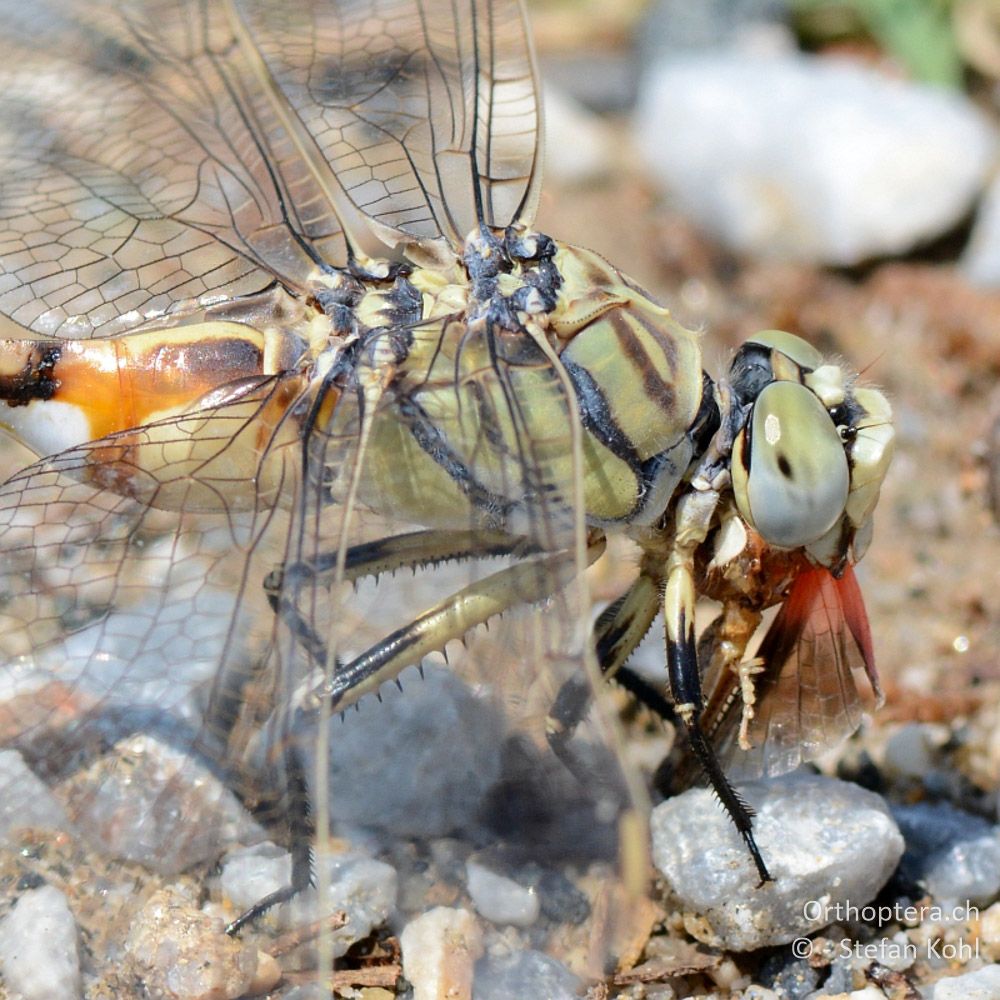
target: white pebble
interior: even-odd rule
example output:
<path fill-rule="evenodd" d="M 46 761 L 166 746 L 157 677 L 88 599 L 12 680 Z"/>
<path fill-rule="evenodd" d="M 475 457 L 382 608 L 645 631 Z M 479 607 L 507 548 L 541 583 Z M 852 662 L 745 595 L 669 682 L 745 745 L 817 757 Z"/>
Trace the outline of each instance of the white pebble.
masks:
<path fill-rule="evenodd" d="M 603 122 L 563 91 L 551 85 L 546 85 L 544 95 L 545 117 L 545 175 L 561 182 L 582 184 L 593 181 L 608 173 L 614 162 L 612 141 Z"/>
<path fill-rule="evenodd" d="M 245 995 L 252 985 L 270 989 L 276 980 L 273 973 L 262 981 L 258 975 L 258 951 L 252 944 L 225 933 L 222 921 L 199 909 L 188 894 L 172 887 L 154 893 L 142 908 L 132 925 L 125 946 L 124 970 L 143 984 L 144 994 L 152 1000 L 234 1000 Z"/>
<path fill-rule="evenodd" d="M 975 971 L 939 981 L 924 993 L 926 1000 L 1000 1000 L 1000 965 L 991 965 Z"/>
<path fill-rule="evenodd" d="M 889 775 L 922 780 L 937 766 L 940 749 L 948 735 L 940 731 L 945 727 L 935 727 L 918 723 L 911 723 L 898 728 L 887 741 L 884 756 L 884 768 Z"/>
<path fill-rule="evenodd" d="M 540 900 L 537 892 L 494 872 L 473 860 L 466 863 L 468 891 L 477 911 L 486 919 L 495 924 L 509 924 L 520 927 L 528 927 L 536 921 L 540 913 Z"/>
<path fill-rule="evenodd" d="M 24 893 L 0 925 L 0 972 L 9 991 L 25 1000 L 74 1000 L 82 996 L 82 983 L 77 938 L 77 926 L 64 895 L 53 886 L 44 886 Z"/>
<path fill-rule="evenodd" d="M 310 888 L 270 911 L 265 918 L 284 928 L 299 927 L 337 911 L 342 911 L 348 916 L 345 925 L 330 931 L 335 958 L 343 955 L 355 941 L 363 939 L 374 929 L 384 924 L 395 909 L 397 888 L 396 871 L 389 865 L 356 852 L 344 852 L 326 857 L 329 896 L 323 909 L 318 906 L 316 889 Z M 244 911 L 267 895 L 289 885 L 291 878 L 291 856 L 270 842 L 230 853 L 223 862 L 220 884 L 224 894 L 238 912 Z"/>
<path fill-rule="evenodd" d="M 639 104 L 637 137 L 650 169 L 693 219 L 739 251 L 848 266 L 874 256 L 900 253 L 951 228 L 964 216 L 985 184 L 995 156 L 995 130 L 965 96 L 882 75 L 855 62 L 798 55 L 763 57 L 728 51 L 671 57 L 651 72 Z"/>
<path fill-rule="evenodd" d="M 404 976 L 414 987 L 414 1000 L 471 1000 L 475 962 L 483 954 L 483 935 L 477 920 L 471 912 L 458 908 L 437 907 L 422 914 L 406 925 L 400 936 Z"/>

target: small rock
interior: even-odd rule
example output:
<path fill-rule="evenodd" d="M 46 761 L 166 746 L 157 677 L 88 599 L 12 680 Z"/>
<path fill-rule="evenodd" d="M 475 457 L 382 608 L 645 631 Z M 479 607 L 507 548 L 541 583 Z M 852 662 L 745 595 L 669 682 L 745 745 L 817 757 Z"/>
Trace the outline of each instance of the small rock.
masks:
<path fill-rule="evenodd" d="M 888 775 L 923 780 L 940 764 L 940 749 L 948 735 L 946 727 L 915 723 L 911 723 L 898 728 L 887 741 L 884 756 L 884 769 Z"/>
<path fill-rule="evenodd" d="M 579 1000 L 582 983 L 580 979 L 561 963 L 545 954 L 535 951 L 527 950 L 498 957 L 489 956 L 480 960 L 476 965 L 473 1000 L 510 1000 L 514 998 L 544 998 L 548 1000 Z"/>
<path fill-rule="evenodd" d="M 534 923 L 540 915 L 540 900 L 537 891 L 523 886 L 511 879 L 496 873 L 473 860 L 466 864 L 467 888 L 477 911 L 486 919 L 495 924 L 509 924 L 520 927 L 527 927 Z"/>
<path fill-rule="evenodd" d="M 93 842 L 114 857 L 136 861 L 161 874 L 171 876 L 216 857 L 219 843 L 261 841 L 263 833 L 232 793 L 211 770 L 190 753 L 183 753 L 150 735 L 138 735 L 117 743 L 111 752 L 60 785 L 56 791 L 77 827 Z"/>
<path fill-rule="evenodd" d="M 51 885 L 24 892 L 0 925 L 0 970 L 3 982 L 12 995 L 25 1000 L 75 1000 L 82 996 L 82 981 L 77 939 L 77 925 L 64 895 Z"/>
<path fill-rule="evenodd" d="M 384 924 L 395 909 L 397 885 L 396 872 L 391 866 L 361 854 L 346 852 L 325 857 L 330 894 L 321 913 L 317 900 L 317 889 L 311 888 L 300 893 L 291 900 L 270 910 L 264 920 L 271 920 L 284 929 L 302 926 L 337 911 L 343 911 L 347 919 L 344 926 L 330 930 L 334 957 L 342 956 L 353 943 L 366 937 L 376 928 Z M 231 853 L 223 862 L 220 884 L 224 895 L 239 912 L 245 911 L 264 897 L 289 885 L 291 877 L 291 855 L 269 842 Z"/>
<path fill-rule="evenodd" d="M 483 953 L 482 931 L 474 915 L 467 910 L 437 907 L 419 916 L 406 925 L 400 936 L 404 976 L 414 987 L 414 1000 L 471 1000 L 475 962 Z"/>
<path fill-rule="evenodd" d="M 892 873 L 903 851 L 903 840 L 883 801 L 874 794 L 844 782 L 808 774 L 794 774 L 781 779 L 744 785 L 739 789 L 755 811 L 754 834 L 775 881 L 757 889 L 757 876 L 745 847 L 729 819 L 709 790 L 693 789 L 658 806 L 652 816 L 653 858 L 689 915 L 688 929 L 695 937 L 713 946 L 742 951 L 786 943 L 836 920 L 838 904 L 860 906 L 870 901 Z"/>
<path fill-rule="evenodd" d="M 371 698 L 361 701 L 358 711 L 348 712 L 342 725 L 336 724 L 331 741 L 330 789 L 331 821 L 341 827 L 352 824 L 388 832 L 392 838 L 443 836 L 472 826 L 484 797 L 499 776 L 503 728 L 495 707 L 475 696 L 467 685 L 449 669 L 428 664 L 423 680 L 414 668 L 401 675 L 402 691 L 388 684 L 382 692 L 382 704 Z"/>
<path fill-rule="evenodd" d="M 222 921 L 198 909 L 186 894 L 175 889 L 165 889 L 154 894 L 138 913 L 125 945 L 125 971 L 141 980 L 149 1000 L 235 1000 L 254 988 L 255 992 L 265 992 L 276 985 L 275 966 L 269 965 L 270 975 L 258 978 L 258 952 L 254 946 L 226 933 Z"/>
<path fill-rule="evenodd" d="M 47 785 L 29 769 L 18 752 L 11 750 L 0 751 L 0 839 L 5 839 L 14 831 L 32 827 L 69 832 L 74 828 L 63 807 L 50 791 Z"/>
<path fill-rule="evenodd" d="M 970 208 L 985 183 L 995 155 L 995 130 L 964 96 L 888 77 L 849 61 L 797 55 L 761 58 L 732 51 L 672 57 L 651 73 L 637 112 L 637 138 L 648 165 L 690 218 L 740 252 L 846 266 L 879 256 L 902 253 L 956 225 Z"/>
<path fill-rule="evenodd" d="M 772 987 L 788 1000 L 803 1000 L 816 989 L 819 981 L 819 971 L 811 965 L 806 958 L 795 956 L 790 949 L 784 949 L 765 961 L 761 967 L 757 977 L 765 986 Z"/>
<path fill-rule="evenodd" d="M 978 929 L 979 940 L 984 950 L 984 956 L 994 961 L 1000 960 L 1000 903 L 994 903 L 982 912 Z"/>
<path fill-rule="evenodd" d="M 941 907 L 986 906 L 1000 895 L 1000 829 L 981 818 L 944 803 L 919 803 L 894 807 L 892 812 L 904 835 L 907 847 L 899 871 L 903 878 L 923 885 Z"/>
<path fill-rule="evenodd" d="M 978 970 L 950 978 L 940 980 L 924 992 L 925 1000 L 998 1000 L 1000 996 L 1000 965 L 990 965 Z"/>

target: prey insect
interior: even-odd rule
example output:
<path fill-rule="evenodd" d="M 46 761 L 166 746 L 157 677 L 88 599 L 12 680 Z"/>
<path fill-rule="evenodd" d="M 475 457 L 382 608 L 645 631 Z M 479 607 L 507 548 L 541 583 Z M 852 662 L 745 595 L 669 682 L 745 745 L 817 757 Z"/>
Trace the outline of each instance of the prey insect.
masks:
<path fill-rule="evenodd" d="M 539 101 L 524 14 L 515 0 L 310 2 L 159 0 L 99 3 L 3 5 L 0 345 L 0 422 L 43 458 L 9 475 L 0 490 L 0 551 L 5 579 L 2 637 L 9 656 L 57 648 L 60 677 L 101 705 L 114 697 L 122 678 L 169 672 L 195 654 L 209 661 L 203 729 L 227 764 L 267 778 L 291 819 L 293 883 L 236 920 L 234 928 L 310 883 L 315 777 L 301 741 L 335 714 L 496 616 L 528 605 L 535 673 L 550 675 L 560 690 L 541 730 L 552 751 L 588 783 L 575 742 L 601 674 L 676 721 L 740 832 L 763 881 L 770 875 L 726 768 L 777 774 L 850 733 L 878 691 L 868 625 L 852 566 L 863 554 L 894 438 L 886 399 L 792 334 L 768 330 L 747 341 L 720 380 L 703 371 L 699 339 L 610 263 L 531 228 L 539 191 Z M 408 607 L 396 627 L 370 643 L 348 613 L 350 584 L 396 570 L 502 559 L 503 566 L 423 607 Z M 633 584 L 591 626 L 583 576 L 614 534 L 627 535 L 642 553 Z M 665 623 L 665 683 L 656 686 L 629 670 L 628 658 L 659 615 Z M 697 598 L 716 600 L 722 612 L 698 639 L 694 622 Z M 783 605 L 755 657 L 745 655 L 765 608 Z M 48 724 L 36 717 L 3 741 L 20 748 Z"/>

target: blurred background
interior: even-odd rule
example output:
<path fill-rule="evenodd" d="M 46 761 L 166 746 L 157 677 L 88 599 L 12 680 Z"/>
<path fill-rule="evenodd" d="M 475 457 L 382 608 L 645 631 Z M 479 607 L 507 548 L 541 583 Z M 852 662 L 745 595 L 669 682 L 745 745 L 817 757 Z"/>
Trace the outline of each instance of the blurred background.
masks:
<path fill-rule="evenodd" d="M 1000 539 L 996 523 L 1000 478 L 1000 183 L 997 179 L 1000 99 L 1000 3 L 989 0 L 655 0 L 608 4 L 587 0 L 537 0 L 530 4 L 547 103 L 546 182 L 538 222 L 542 230 L 600 251 L 666 303 L 683 323 L 704 332 L 705 365 L 719 376 L 740 339 L 760 328 L 795 330 L 887 390 L 894 407 L 899 446 L 876 518 L 876 539 L 860 568 L 888 701 L 860 751 L 890 778 L 913 782 L 913 797 L 942 793 L 992 815 L 1000 773 Z"/>

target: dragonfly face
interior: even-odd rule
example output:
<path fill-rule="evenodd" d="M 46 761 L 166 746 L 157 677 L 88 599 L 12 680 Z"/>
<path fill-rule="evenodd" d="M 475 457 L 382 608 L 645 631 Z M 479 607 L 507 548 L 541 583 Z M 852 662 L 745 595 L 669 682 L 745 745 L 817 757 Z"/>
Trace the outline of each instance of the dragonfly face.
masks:
<path fill-rule="evenodd" d="M 604 259 L 531 230 L 538 193 L 536 84 L 523 17 L 514 0 L 286 5 L 268 0 L 89 4 L 2 5 L 4 66 L 0 73 L 3 236 L 0 247 L 0 423 L 44 457 L 0 486 L 0 552 L 6 576 L 3 645 L 105 708 L 198 650 L 210 699 L 202 723 L 227 763 L 265 758 L 279 796 L 324 783 L 301 742 L 333 713 L 501 613 L 526 604 L 532 677 L 559 695 L 547 723 L 530 706 L 508 724 L 579 769 L 574 743 L 599 672 L 643 692 L 625 662 L 658 614 L 665 616 L 669 701 L 766 875 L 745 814 L 718 766 L 719 759 L 775 774 L 855 728 L 862 702 L 854 674 L 877 695 L 867 623 L 850 567 L 862 553 L 893 441 L 888 404 L 793 335 L 770 331 L 750 340 L 718 382 L 702 371 L 699 339 Z M 434 600 L 413 604 L 374 637 L 348 585 L 392 570 L 503 558 L 504 567 Z M 613 532 L 629 535 L 643 552 L 634 584 L 591 626 L 583 574 Z M 628 774 L 590 790 L 606 815 L 631 801 Z M 754 662 L 743 654 L 766 606 L 786 602 Z M 699 594 L 719 601 L 721 615 L 696 643 L 693 606 Z M 496 652 L 480 673 L 497 686 L 524 667 Z M 617 746 L 599 712 L 588 738 Z M 301 800 L 292 840 L 311 834 Z M 19 748 L 28 735 L 15 729 L 3 742 Z M 68 635 L 85 620 L 88 641 Z M 126 638 L 116 616 L 132 615 Z"/>

